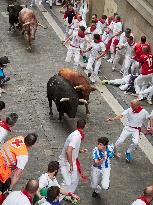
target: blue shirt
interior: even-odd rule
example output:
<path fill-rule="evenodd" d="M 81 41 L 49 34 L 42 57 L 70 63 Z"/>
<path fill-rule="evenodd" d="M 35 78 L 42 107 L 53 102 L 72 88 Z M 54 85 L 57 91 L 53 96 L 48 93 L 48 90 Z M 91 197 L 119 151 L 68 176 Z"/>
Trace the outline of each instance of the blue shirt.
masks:
<path fill-rule="evenodd" d="M 100 160 L 104 158 L 104 156 L 107 156 L 107 159 L 100 165 L 96 167 L 101 170 L 104 168 L 109 168 L 110 166 L 110 158 L 113 158 L 114 156 L 114 148 L 113 144 L 110 144 L 106 146 L 106 150 L 107 151 L 103 152 L 96 147 L 94 148 L 92 153 L 93 159 L 94 160 Z"/>
<path fill-rule="evenodd" d="M 0 77 L 5 77 L 4 73 L 3 68 L 0 67 Z"/>

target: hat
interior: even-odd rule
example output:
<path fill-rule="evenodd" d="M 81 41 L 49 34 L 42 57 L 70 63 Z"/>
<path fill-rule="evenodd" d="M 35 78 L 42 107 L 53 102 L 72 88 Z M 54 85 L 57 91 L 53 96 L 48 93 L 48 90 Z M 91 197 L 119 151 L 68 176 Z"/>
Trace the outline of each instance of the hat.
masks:
<path fill-rule="evenodd" d="M 6 65 L 4 64 L 10 63 L 10 62 L 7 56 L 3 56 L 5 57 L 1 57 L 0 60 L 0 65 Z"/>

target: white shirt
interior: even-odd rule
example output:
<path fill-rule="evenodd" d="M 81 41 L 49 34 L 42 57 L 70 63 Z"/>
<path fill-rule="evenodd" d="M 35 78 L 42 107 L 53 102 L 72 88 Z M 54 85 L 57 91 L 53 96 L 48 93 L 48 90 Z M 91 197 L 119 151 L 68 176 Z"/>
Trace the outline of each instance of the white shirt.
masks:
<path fill-rule="evenodd" d="M 86 27 L 86 22 L 84 20 L 78 21 L 78 19 L 73 19 L 73 20 L 71 28 L 72 29 L 76 31 L 78 30 L 80 26 L 84 26 L 86 29 L 87 25 Z"/>
<path fill-rule="evenodd" d="M 133 57 L 135 53 L 135 49 L 136 43 L 135 43 L 131 45 L 130 46 L 128 42 L 126 42 L 125 45 L 126 50 L 126 54 L 124 54 L 130 58 L 132 58 Z"/>
<path fill-rule="evenodd" d="M 95 29 L 95 30 L 91 32 L 90 29 L 90 28 L 89 26 L 86 30 L 86 33 L 88 33 L 86 36 L 86 38 L 88 42 L 88 43 L 94 40 L 93 39 L 94 34 L 99 34 L 99 30 L 97 29 Z"/>
<path fill-rule="evenodd" d="M 2 204 L 3 205 L 31 205 L 31 204 L 28 198 L 20 191 L 13 191 L 13 193 L 12 191 L 4 201 Z"/>
<path fill-rule="evenodd" d="M 97 29 L 99 30 L 99 34 L 102 34 L 103 32 L 103 30 L 106 26 L 106 22 L 102 23 L 99 21 L 98 21 L 96 25 Z"/>
<path fill-rule="evenodd" d="M 132 205 L 146 205 L 146 203 L 140 199 L 138 199 L 131 204 Z"/>
<path fill-rule="evenodd" d="M 72 153 L 72 162 L 75 163 L 79 153 L 81 141 L 81 135 L 79 131 L 77 130 L 76 130 L 70 134 L 67 139 L 64 145 L 61 155 L 59 157 L 60 161 L 64 163 L 64 164 L 68 162 L 67 159 L 66 151 L 67 151 L 68 146 L 71 146 L 73 148 Z"/>
<path fill-rule="evenodd" d="M 98 43 L 92 42 L 91 46 L 92 48 L 90 52 L 90 56 L 88 57 L 93 57 L 96 58 L 99 54 L 100 56 L 100 53 L 105 51 L 106 50 L 105 45 L 103 42 Z"/>
<path fill-rule="evenodd" d="M 57 181 L 56 177 L 54 177 L 51 179 L 48 175 L 47 173 L 43 174 L 42 174 L 39 179 L 39 187 L 40 189 L 44 188 L 48 188 L 52 186 L 56 186 L 60 187 L 60 186 Z"/>
<path fill-rule="evenodd" d="M 115 35 L 119 33 L 120 32 L 122 32 L 122 23 L 120 22 L 115 22 L 113 26 L 113 35 Z M 120 38 L 120 37 L 119 35 L 114 38 L 118 39 Z"/>
<path fill-rule="evenodd" d="M 2 127 L 0 127 L 0 143 L 4 143 L 6 137 L 9 132 L 9 131 L 5 129 Z"/>
<path fill-rule="evenodd" d="M 17 158 L 17 163 L 16 167 L 22 170 L 24 170 L 25 167 L 28 161 L 28 155 L 22 155 L 24 156 L 19 156 L 15 157 Z"/>
<path fill-rule="evenodd" d="M 76 47 L 76 48 L 80 48 L 83 47 L 86 39 L 85 37 L 83 38 L 82 38 L 78 36 L 78 32 L 73 32 L 72 39 L 70 44 Z"/>
<path fill-rule="evenodd" d="M 142 127 L 142 125 L 144 121 L 145 120 L 149 118 L 149 113 L 144 109 L 142 109 L 139 113 L 135 113 L 133 112 L 131 107 L 129 108 L 128 109 L 123 111 L 122 115 L 126 118 L 126 121 L 124 121 L 124 125 L 126 126 L 133 127 Z"/>

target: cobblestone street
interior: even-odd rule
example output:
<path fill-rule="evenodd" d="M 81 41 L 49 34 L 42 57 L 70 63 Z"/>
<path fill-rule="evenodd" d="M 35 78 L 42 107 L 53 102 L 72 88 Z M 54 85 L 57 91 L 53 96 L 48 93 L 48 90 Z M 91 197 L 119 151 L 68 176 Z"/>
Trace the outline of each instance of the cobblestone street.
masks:
<path fill-rule="evenodd" d="M 6 104 L 6 113 L 15 112 L 19 114 L 19 119 L 11 135 L 25 135 L 30 132 L 34 131 L 38 133 L 39 139 L 34 148 L 30 153 L 29 162 L 23 177 L 17 188 L 24 186 L 27 180 L 31 178 L 37 178 L 46 171 L 48 162 L 52 160 L 57 160 L 68 134 L 75 129 L 76 122 L 79 117 L 86 117 L 84 105 L 79 107 L 76 119 L 69 119 L 66 115 L 62 123 L 57 120 L 58 114 L 54 105 L 53 109 L 54 117 L 53 121 L 49 119 L 49 108 L 46 91 L 47 82 L 51 76 L 57 73 L 60 67 L 69 66 L 64 62 L 66 50 L 62 45 L 60 40 L 54 31 L 37 8 L 35 8 L 40 23 L 49 26 L 46 30 L 39 28 L 36 34 L 36 39 L 33 43 L 31 53 L 26 50 L 27 45 L 26 41 L 21 33 L 15 32 L 8 33 L 9 24 L 8 17 L 5 12 L 7 4 L 6 0 L 1 0 L 0 9 L 0 39 L 1 43 L 0 52 L 0 56 L 7 55 L 11 61 L 12 69 L 11 79 L 6 87 L 7 94 L 2 94 L 1 98 Z M 139 195 L 145 186 L 152 183 L 153 173 L 153 166 L 146 157 L 139 147 L 133 155 L 133 160 L 131 164 L 126 164 L 124 157 L 125 147 L 122 147 L 123 156 L 120 160 L 112 159 L 111 181 L 111 185 L 108 192 L 102 191 L 101 199 L 94 199 L 91 197 L 92 191 L 90 187 L 90 180 L 85 184 L 80 182 L 77 192 L 81 199 L 80 205 L 90 205 L 94 204 L 111 205 L 129 205 Z M 114 114 L 110 107 L 102 97 L 99 91 L 94 91 L 90 97 L 90 115 L 87 119 L 87 125 L 85 131 L 85 139 L 83 143 L 88 150 L 87 154 L 80 156 L 81 163 L 86 173 L 90 178 L 90 170 L 92 161 L 91 156 L 92 149 L 96 146 L 97 137 L 106 136 L 114 143 L 121 132 L 123 125 L 118 122 L 107 123 L 106 119 Z M 126 97 L 121 98 L 121 93 L 117 93 L 117 88 L 112 88 L 117 100 L 121 100 L 121 103 L 125 109 L 132 98 L 128 98 L 125 105 Z M 103 75 L 108 76 L 107 70 L 107 66 L 104 62 Z M 147 106 L 148 111 L 152 110 L 151 106 Z M 153 138 L 150 136 L 151 144 Z M 61 181 L 59 172 L 59 181 Z"/>

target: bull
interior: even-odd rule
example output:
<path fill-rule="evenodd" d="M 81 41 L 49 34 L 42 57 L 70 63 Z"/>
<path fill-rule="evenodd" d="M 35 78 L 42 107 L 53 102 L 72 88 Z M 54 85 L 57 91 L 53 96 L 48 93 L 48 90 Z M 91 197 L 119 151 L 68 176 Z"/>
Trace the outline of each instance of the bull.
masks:
<path fill-rule="evenodd" d="M 88 108 L 89 98 L 91 92 L 96 90 L 96 88 L 90 85 L 89 81 L 87 79 L 83 74 L 77 71 L 72 70 L 74 69 L 66 68 L 61 68 L 58 73 L 58 75 L 63 77 L 70 82 L 70 83 L 76 90 L 79 96 L 79 98 L 81 98 L 85 99 L 88 103 L 86 104 L 85 105 L 86 110 L 86 114 L 90 114 L 89 107 Z"/>
<path fill-rule="evenodd" d="M 69 118 L 75 118 L 77 112 L 77 108 L 79 104 L 79 102 L 83 103 L 87 103 L 87 101 L 83 99 L 79 99 L 78 95 L 76 91 L 67 80 L 66 81 L 63 77 L 56 75 L 52 77 L 51 77 L 48 82 L 47 85 L 47 96 L 49 103 L 50 110 L 50 114 L 51 118 L 53 116 L 52 107 L 52 101 L 54 101 L 56 105 L 57 109 L 57 110 L 59 113 L 59 120 L 62 120 L 65 112 L 67 114 Z"/>
<path fill-rule="evenodd" d="M 19 12 L 24 8 L 18 3 L 13 4 L 9 5 L 8 4 L 7 10 L 9 14 L 9 23 L 10 25 L 9 30 L 10 32 L 13 28 L 15 31 L 15 24 L 17 24 L 17 28 L 19 28 L 19 18 L 18 20 L 19 16 Z"/>
<path fill-rule="evenodd" d="M 39 23 L 33 10 L 26 8 L 24 8 L 20 11 L 19 16 L 19 21 L 21 28 L 22 26 L 22 31 L 23 35 L 25 33 L 29 46 L 29 47 L 27 48 L 31 50 L 32 44 L 32 40 L 35 40 L 36 30 L 37 32 L 37 27 L 40 26 L 45 29 L 48 27 L 45 27 Z"/>

